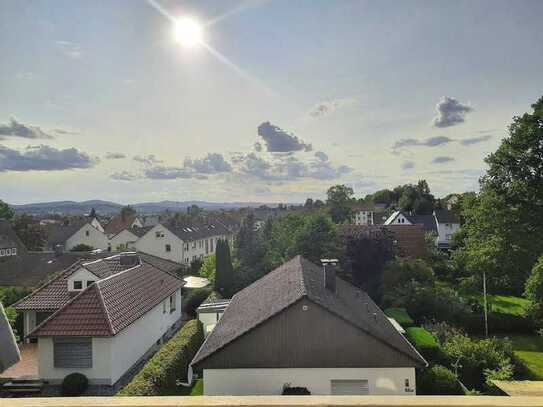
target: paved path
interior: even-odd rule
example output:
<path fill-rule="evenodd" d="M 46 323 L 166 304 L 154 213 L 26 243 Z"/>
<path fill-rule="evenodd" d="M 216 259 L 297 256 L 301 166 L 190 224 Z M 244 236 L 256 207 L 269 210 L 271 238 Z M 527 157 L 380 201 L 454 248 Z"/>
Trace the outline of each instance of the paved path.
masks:
<path fill-rule="evenodd" d="M 38 378 L 38 346 L 34 343 L 30 343 L 28 344 L 19 344 L 19 347 L 21 355 L 21 360 L 0 374 L 0 379 L 17 379 Z"/>

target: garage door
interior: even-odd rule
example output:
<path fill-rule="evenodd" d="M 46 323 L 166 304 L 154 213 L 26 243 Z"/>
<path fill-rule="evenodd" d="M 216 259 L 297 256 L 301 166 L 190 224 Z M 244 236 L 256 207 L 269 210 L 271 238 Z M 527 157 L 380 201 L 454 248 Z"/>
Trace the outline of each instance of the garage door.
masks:
<path fill-rule="evenodd" d="M 368 380 L 331 380 L 331 395 L 365 395 L 369 394 L 369 387 Z"/>

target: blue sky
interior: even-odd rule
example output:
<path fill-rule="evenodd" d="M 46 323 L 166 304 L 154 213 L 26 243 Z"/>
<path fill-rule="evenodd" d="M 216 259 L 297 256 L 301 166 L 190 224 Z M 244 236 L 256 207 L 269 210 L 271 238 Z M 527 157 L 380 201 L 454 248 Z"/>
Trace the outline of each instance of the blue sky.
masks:
<path fill-rule="evenodd" d="M 543 94 L 543 29 L 543 1 L 258 1 L 155 1 L 174 18 L 191 15 L 204 24 L 204 46 L 184 48 L 174 41 L 172 22 L 147 1 L 0 1 L 0 198 L 12 203 L 67 199 L 80 200 L 98 198 L 122 202 L 199 199 L 222 201 L 302 202 L 307 196 L 321 198 L 330 185 L 348 183 L 360 197 L 373 190 L 426 178 L 437 195 L 477 188 L 477 179 L 484 170 L 483 157 L 495 150 L 513 116 L 525 112 Z"/>

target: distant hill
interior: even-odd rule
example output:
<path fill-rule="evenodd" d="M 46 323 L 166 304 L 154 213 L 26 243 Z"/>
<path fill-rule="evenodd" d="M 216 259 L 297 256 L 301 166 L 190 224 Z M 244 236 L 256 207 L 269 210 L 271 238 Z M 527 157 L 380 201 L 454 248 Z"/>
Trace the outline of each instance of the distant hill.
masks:
<path fill-rule="evenodd" d="M 63 201 L 36 203 L 10 206 L 18 213 L 25 213 L 37 215 L 55 214 L 70 215 L 79 215 L 88 214 L 93 207 L 98 214 L 115 214 L 119 212 L 123 205 L 114 202 L 98 200 L 90 200 L 81 202 L 71 201 Z M 159 202 L 149 202 L 129 204 L 139 212 L 144 213 L 158 213 L 166 210 L 175 211 L 183 210 L 192 205 L 197 205 L 202 208 L 210 210 L 223 209 L 233 209 L 247 207 L 257 207 L 263 205 L 276 208 L 277 204 L 268 204 L 252 202 L 223 202 L 191 201 L 161 201 Z"/>

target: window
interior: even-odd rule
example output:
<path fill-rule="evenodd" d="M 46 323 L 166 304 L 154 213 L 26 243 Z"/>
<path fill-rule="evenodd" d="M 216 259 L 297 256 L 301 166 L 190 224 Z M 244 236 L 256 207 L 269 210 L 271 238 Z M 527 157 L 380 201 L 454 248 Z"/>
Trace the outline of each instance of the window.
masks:
<path fill-rule="evenodd" d="M 170 309 L 170 313 L 173 313 L 176 309 L 176 292 L 169 297 Z"/>
<path fill-rule="evenodd" d="M 167 252 L 171 252 L 171 246 L 170 244 L 166 244 L 165 247 L 165 251 Z"/>
<path fill-rule="evenodd" d="M 184 244 L 184 250 L 187 251 L 188 251 L 189 247 L 189 243 L 187 242 L 185 243 Z"/>
<path fill-rule="evenodd" d="M 162 311 L 164 315 L 166 312 L 167 307 L 166 300 L 162 302 L 163 308 L 162 306 Z"/>
<path fill-rule="evenodd" d="M 88 237 L 90 235 L 90 231 L 86 230 L 85 233 L 86 236 Z"/>
<path fill-rule="evenodd" d="M 212 252 L 214 251 L 213 242 L 213 238 L 211 238 L 210 241 L 210 251 Z"/>
<path fill-rule="evenodd" d="M 365 395 L 369 394 L 369 385 L 368 380 L 331 380 L 331 395 Z"/>
<path fill-rule="evenodd" d="M 195 249 L 196 249 L 196 241 L 193 241 L 192 248 Z"/>
<path fill-rule="evenodd" d="M 5 256 L 5 249 L 0 249 L 0 257 L 1 257 Z"/>
<path fill-rule="evenodd" d="M 17 253 L 17 248 L 12 248 L 12 255 L 16 255 Z"/>
<path fill-rule="evenodd" d="M 95 283 L 95 281 L 93 280 L 88 280 L 86 284 L 87 287 L 89 287 Z"/>
<path fill-rule="evenodd" d="M 81 290 L 83 287 L 83 282 L 78 280 L 77 280 L 73 282 L 73 286 L 74 290 Z"/>
<path fill-rule="evenodd" d="M 6 256 L 11 256 L 11 249 L 6 249 Z"/>
<path fill-rule="evenodd" d="M 54 350 L 54 368 L 92 368 L 92 338 L 64 337 L 62 338 L 53 338 Z"/>

